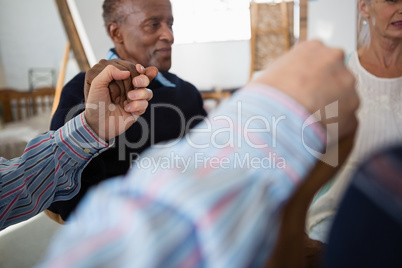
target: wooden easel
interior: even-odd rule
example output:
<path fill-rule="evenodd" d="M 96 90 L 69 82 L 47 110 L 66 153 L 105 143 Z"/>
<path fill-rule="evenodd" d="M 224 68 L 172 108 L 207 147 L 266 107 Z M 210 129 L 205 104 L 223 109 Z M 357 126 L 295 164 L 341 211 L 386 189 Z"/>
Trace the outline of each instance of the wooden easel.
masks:
<path fill-rule="evenodd" d="M 68 60 L 68 55 L 72 49 L 74 56 L 81 71 L 85 71 L 89 69 L 90 65 L 85 52 L 76 27 L 72 17 L 70 9 L 68 5 L 67 0 L 55 0 L 61 18 L 69 41 L 67 42 L 63 59 L 56 87 L 56 93 L 54 103 L 53 102 L 52 115 L 58 107 L 61 92 L 64 82 L 66 68 Z"/>
<path fill-rule="evenodd" d="M 52 117 L 58 106 L 61 94 L 61 93 L 64 83 L 66 71 L 70 50 L 70 42 L 67 41 L 64 54 L 62 61 L 60 70 L 55 90 L 55 95 L 52 108 L 51 115 Z"/>

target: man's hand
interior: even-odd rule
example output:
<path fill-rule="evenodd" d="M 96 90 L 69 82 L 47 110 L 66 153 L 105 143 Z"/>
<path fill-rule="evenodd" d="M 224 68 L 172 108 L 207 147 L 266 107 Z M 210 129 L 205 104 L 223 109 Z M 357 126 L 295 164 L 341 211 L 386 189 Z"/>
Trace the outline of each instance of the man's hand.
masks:
<path fill-rule="evenodd" d="M 130 71 L 124 71 L 120 70 L 114 66 L 110 65 L 105 68 L 91 81 L 89 93 L 86 99 L 86 108 L 84 113 L 87 123 L 96 134 L 102 139 L 107 141 L 114 137 L 123 133 L 137 120 L 140 115 L 144 113 L 148 105 L 148 101 L 152 98 L 152 91 L 144 87 L 149 85 L 150 80 L 147 75 L 141 74 L 131 79 L 131 75 Z M 119 89 L 127 93 L 127 101 L 125 96 L 119 96 L 118 104 L 113 103 L 111 97 L 109 88 L 111 80 L 119 83 L 124 82 Z M 127 80 L 131 81 L 129 86 Z M 135 90 L 128 91 L 128 89 L 135 89 Z"/>
<path fill-rule="evenodd" d="M 306 108 L 311 113 L 313 113 L 338 100 L 339 135 L 339 139 L 350 134 L 357 128 L 357 121 L 355 112 L 359 104 L 359 100 L 355 88 L 355 79 L 351 72 L 347 69 L 344 63 L 344 55 L 343 50 L 326 47 L 319 41 L 307 41 L 299 44 L 294 47 L 287 53 L 275 61 L 260 75 L 251 81 L 251 83 L 263 83 L 278 89 L 285 93 L 293 98 Z"/>
<path fill-rule="evenodd" d="M 125 100 L 127 100 L 127 93 L 134 89 L 132 83 L 132 79 L 140 74 L 146 75 L 150 81 L 154 79 L 158 72 L 157 68 L 152 66 L 153 67 L 144 68 L 139 64 L 134 64 L 130 62 L 118 59 L 106 60 L 103 59 L 86 72 L 84 88 L 84 92 L 85 100 L 86 101 L 88 96 L 93 79 L 105 68 L 109 65 L 112 65 L 121 70 L 126 70 L 130 72 L 130 77 L 126 79 L 122 80 L 112 80 L 109 85 L 111 99 L 113 103 L 123 105 Z"/>

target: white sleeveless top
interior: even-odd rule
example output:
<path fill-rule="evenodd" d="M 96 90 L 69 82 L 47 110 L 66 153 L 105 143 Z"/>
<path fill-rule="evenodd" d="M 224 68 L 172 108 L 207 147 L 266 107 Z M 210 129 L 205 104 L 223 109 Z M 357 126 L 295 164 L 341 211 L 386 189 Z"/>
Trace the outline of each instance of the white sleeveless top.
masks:
<path fill-rule="evenodd" d="M 326 218 L 331 215 L 335 214 L 340 200 L 358 164 L 363 160 L 374 152 L 383 148 L 402 141 L 402 76 L 398 78 L 380 78 L 373 75 L 363 68 L 359 61 L 357 51 L 351 54 L 347 63 L 348 67 L 355 75 L 357 84 L 356 86 L 360 100 L 360 105 L 357 115 L 359 122 L 355 145 L 351 154 L 345 165 L 337 175 L 334 183 L 328 191 L 324 194 L 310 207 L 307 218 L 307 232 Z"/>

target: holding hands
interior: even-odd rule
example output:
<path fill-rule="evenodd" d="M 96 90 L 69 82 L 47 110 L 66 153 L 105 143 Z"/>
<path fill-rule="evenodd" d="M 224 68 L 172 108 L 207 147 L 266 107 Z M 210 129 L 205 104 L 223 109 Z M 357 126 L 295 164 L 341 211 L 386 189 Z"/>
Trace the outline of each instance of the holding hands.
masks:
<path fill-rule="evenodd" d="M 103 60 L 87 71 L 85 81 L 85 94 L 86 108 L 84 113 L 86 121 L 93 131 L 101 138 L 107 141 L 123 133 L 137 120 L 140 115 L 144 113 L 148 106 L 148 102 L 153 96 L 152 91 L 146 88 L 150 82 L 157 75 L 158 71 L 155 67 L 151 67 L 145 68 L 138 64 L 136 65 L 120 60 L 113 60 L 109 61 Z"/>

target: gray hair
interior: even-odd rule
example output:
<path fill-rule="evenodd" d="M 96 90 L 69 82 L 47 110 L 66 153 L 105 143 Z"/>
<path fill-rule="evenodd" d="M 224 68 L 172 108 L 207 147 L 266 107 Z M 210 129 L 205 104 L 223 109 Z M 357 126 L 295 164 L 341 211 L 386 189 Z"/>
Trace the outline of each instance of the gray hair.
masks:
<path fill-rule="evenodd" d="M 367 21 L 361 14 L 359 10 L 359 0 L 357 0 L 357 35 L 358 33 L 357 42 L 357 47 L 360 48 L 360 47 L 368 45 L 370 41 L 370 32 L 369 25 Z M 367 3 L 371 3 L 371 0 L 363 0 Z"/>
<path fill-rule="evenodd" d="M 122 4 L 127 0 L 105 0 L 102 7 L 103 9 L 103 17 L 105 26 L 112 22 L 121 23 L 124 18 L 125 18 L 126 12 L 121 8 Z"/>

